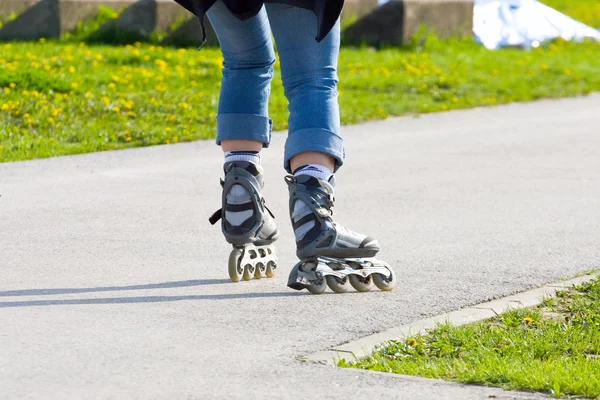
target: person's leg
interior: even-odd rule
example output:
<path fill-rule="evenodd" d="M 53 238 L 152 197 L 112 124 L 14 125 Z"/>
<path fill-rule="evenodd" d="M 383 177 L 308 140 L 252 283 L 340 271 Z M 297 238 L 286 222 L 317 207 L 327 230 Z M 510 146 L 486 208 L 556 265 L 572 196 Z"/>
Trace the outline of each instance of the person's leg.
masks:
<path fill-rule="evenodd" d="M 289 103 L 288 137 L 286 142 L 284 160 L 286 171 L 292 172 L 301 166 L 309 164 L 319 164 L 333 171 L 342 165 L 344 156 L 343 141 L 339 134 L 340 122 L 337 89 L 337 64 L 340 41 L 339 21 L 326 38 L 319 43 L 314 38 L 317 28 L 317 19 L 312 11 L 290 6 L 277 4 L 267 4 L 266 8 L 276 43 L 281 65 L 281 74 L 286 96 Z"/>
<path fill-rule="evenodd" d="M 240 150 L 258 151 L 263 147 L 267 147 L 270 141 L 272 123 L 268 116 L 268 102 L 275 58 L 268 18 L 264 8 L 254 17 L 242 22 L 231 14 L 223 2 L 219 0 L 208 11 L 207 16 L 216 33 L 224 59 L 217 118 L 217 143 L 221 145 L 225 152 Z"/>
<path fill-rule="evenodd" d="M 261 194 L 264 184 L 259 152 L 262 148 L 268 146 L 271 136 L 271 121 L 268 116 L 268 101 L 275 58 L 268 19 L 264 7 L 255 17 L 242 21 L 233 16 L 221 0 L 219 0 L 209 10 L 207 14 L 219 41 L 224 60 L 217 119 L 217 142 L 225 152 L 222 206 L 210 219 L 211 223 L 215 223 L 221 219 L 222 229 L 227 241 L 240 248 L 250 243 L 261 246 L 268 245 L 277 239 L 278 233 L 276 226 Z M 233 280 L 239 280 L 235 264 L 229 271 Z"/>
<path fill-rule="evenodd" d="M 281 74 L 286 96 L 289 102 L 289 133 L 285 150 L 285 169 L 295 175 L 286 177 L 290 194 L 290 215 L 296 237 L 297 255 L 302 261 L 321 256 L 338 257 L 373 257 L 379 250 L 379 243 L 373 238 L 347 230 L 332 220 L 334 185 L 333 172 L 342 165 L 344 156 L 343 141 L 339 135 L 340 127 L 338 97 L 336 89 L 337 79 L 337 62 L 339 51 L 339 21 L 331 32 L 319 43 L 313 38 L 317 28 L 317 21 L 313 12 L 299 8 L 276 4 L 268 4 L 266 8 L 274 35 L 281 63 Z M 301 288 L 303 284 L 297 285 L 292 277 L 290 287 Z"/>

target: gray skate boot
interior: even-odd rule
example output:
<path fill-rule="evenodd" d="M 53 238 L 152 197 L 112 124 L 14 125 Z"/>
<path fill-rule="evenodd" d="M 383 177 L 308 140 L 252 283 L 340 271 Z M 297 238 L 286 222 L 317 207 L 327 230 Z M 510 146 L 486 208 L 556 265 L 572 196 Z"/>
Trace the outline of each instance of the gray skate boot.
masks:
<path fill-rule="evenodd" d="M 237 282 L 241 279 L 250 280 L 253 276 L 258 279 L 264 276 L 272 277 L 277 266 L 277 258 L 275 248 L 272 244 L 278 239 L 278 232 L 273 215 L 267 207 L 261 193 L 264 186 L 262 166 L 246 161 L 237 161 L 224 164 L 225 178 L 221 183 L 223 188 L 222 201 L 222 208 L 214 213 L 209 220 L 213 225 L 220 220 L 223 234 L 228 242 L 234 246 L 229 258 L 229 274 L 232 281 Z"/>
<path fill-rule="evenodd" d="M 349 290 L 350 284 L 359 292 L 369 291 L 373 283 L 382 290 L 391 290 L 395 286 L 396 278 L 391 268 L 384 262 L 373 258 L 380 250 L 378 241 L 372 237 L 356 233 L 333 221 L 334 190 L 332 182 L 326 182 L 308 175 L 286 176 L 290 197 L 290 215 L 296 237 L 297 255 L 300 261 L 293 269 L 289 278 L 288 287 L 298 290 L 306 289 L 315 294 L 323 293 L 328 285 L 336 293 L 343 293 Z"/>

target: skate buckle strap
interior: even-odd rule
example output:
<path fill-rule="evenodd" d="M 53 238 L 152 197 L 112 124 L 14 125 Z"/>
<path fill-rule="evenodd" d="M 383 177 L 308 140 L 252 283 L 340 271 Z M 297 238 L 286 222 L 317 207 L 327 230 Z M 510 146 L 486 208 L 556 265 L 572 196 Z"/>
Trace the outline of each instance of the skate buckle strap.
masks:
<path fill-rule="evenodd" d="M 320 207 L 315 209 L 315 213 L 319 216 L 323 218 L 326 218 L 331 217 L 332 213 L 331 210 L 328 209 L 324 207 Z"/>
<path fill-rule="evenodd" d="M 266 205 L 266 202 L 264 198 L 261 199 L 261 200 L 265 209 L 267 210 L 271 217 L 275 219 L 275 217 L 273 213 L 271 211 Z"/>
<path fill-rule="evenodd" d="M 223 209 L 219 209 L 209 218 L 209 222 L 213 225 L 215 224 L 222 218 L 223 214 Z"/>

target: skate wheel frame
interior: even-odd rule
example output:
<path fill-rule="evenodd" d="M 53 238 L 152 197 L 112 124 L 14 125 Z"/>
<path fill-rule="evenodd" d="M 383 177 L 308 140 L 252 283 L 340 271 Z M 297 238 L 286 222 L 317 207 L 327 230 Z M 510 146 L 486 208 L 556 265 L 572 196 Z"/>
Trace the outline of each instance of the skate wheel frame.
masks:
<path fill-rule="evenodd" d="M 294 289 L 300 290 L 305 288 L 314 294 L 322 294 L 327 286 L 336 293 L 346 293 L 351 286 L 359 292 L 366 292 L 371 290 L 373 284 L 382 291 L 390 291 L 396 286 L 396 275 L 388 264 L 374 258 L 349 258 L 345 259 L 326 257 L 320 257 L 315 260 L 296 264 L 290 275 L 288 286 Z"/>
<path fill-rule="evenodd" d="M 273 277 L 277 267 L 277 258 L 275 249 L 273 245 L 257 246 L 249 244 L 242 247 L 235 246 L 230 254 L 228 265 L 229 276 L 233 282 L 238 282 L 241 280 L 249 281 L 253 278 L 260 279 L 263 277 Z"/>

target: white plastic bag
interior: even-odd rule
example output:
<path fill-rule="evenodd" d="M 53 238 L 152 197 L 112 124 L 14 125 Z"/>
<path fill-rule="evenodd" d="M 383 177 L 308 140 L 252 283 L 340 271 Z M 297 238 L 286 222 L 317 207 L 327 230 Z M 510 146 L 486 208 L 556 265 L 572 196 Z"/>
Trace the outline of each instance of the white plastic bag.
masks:
<path fill-rule="evenodd" d="M 580 41 L 586 38 L 592 38 L 600 41 L 600 31 L 587 26 L 535 0 L 476 0 L 474 12 L 474 29 L 475 39 L 489 49 L 495 49 L 508 46 L 531 47 L 537 47 L 542 42 L 560 37 L 569 41 Z"/>

